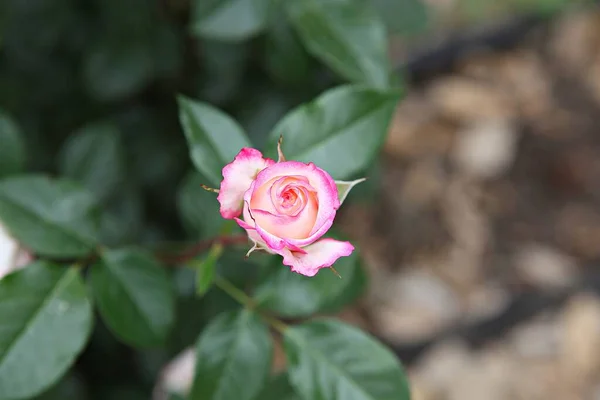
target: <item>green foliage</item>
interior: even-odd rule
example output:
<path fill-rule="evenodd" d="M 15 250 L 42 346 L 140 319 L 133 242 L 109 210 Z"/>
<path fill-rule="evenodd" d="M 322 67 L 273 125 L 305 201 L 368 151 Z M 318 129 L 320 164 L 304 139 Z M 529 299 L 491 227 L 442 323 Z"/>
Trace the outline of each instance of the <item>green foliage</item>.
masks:
<path fill-rule="evenodd" d="M 187 176 L 179 190 L 177 199 L 178 203 L 178 208 L 182 222 L 190 234 L 195 238 L 208 238 L 216 236 L 225 222 L 219 213 L 219 204 L 215 200 L 215 195 L 205 190 L 200 186 L 208 181 L 201 174 L 194 172 Z"/>
<path fill-rule="evenodd" d="M 312 162 L 327 171 L 336 179 L 346 179 L 367 168 L 382 144 L 395 107 L 400 98 L 400 93 L 396 91 L 380 91 L 359 86 L 342 86 L 326 92 L 315 100 L 303 105 L 292 111 L 277 124 L 271 133 L 267 153 L 274 157 L 278 138 L 284 134 L 284 151 L 287 158 L 307 162 Z"/>
<path fill-rule="evenodd" d="M 385 26 L 368 2 L 353 0 L 324 1 L 320 0 L 304 0 L 285 2 L 291 20 L 308 50 L 335 71 L 348 80 L 359 83 L 364 83 L 379 88 L 386 88 L 389 84 L 389 77 L 390 71 L 387 53 L 387 43 Z"/>
<path fill-rule="evenodd" d="M 124 155 L 118 129 L 114 125 L 107 123 L 96 123 L 91 125 L 84 127 L 67 140 L 60 155 L 59 164 L 60 171 L 62 175 L 85 185 L 89 190 L 94 192 L 99 199 L 105 200 L 114 195 L 125 174 L 126 169 Z"/>
<path fill-rule="evenodd" d="M 264 387 L 262 392 L 257 396 L 256 395 L 255 400 L 298 400 L 300 399 L 290 384 L 287 375 L 283 373 L 271 378 Z"/>
<path fill-rule="evenodd" d="M 261 389 L 268 376 L 272 354 L 272 344 L 267 327 L 258 316 L 248 310 L 222 314 L 211 323 L 200 336 L 196 349 L 197 362 L 194 383 L 189 398 L 191 400 L 251 400 Z"/>
<path fill-rule="evenodd" d="M 360 264 L 358 252 L 354 252 L 351 256 L 342 258 L 334 265 L 341 277 L 336 276 L 332 271 L 325 270 L 311 278 L 298 274 L 291 274 L 288 268 L 282 265 L 280 260 L 274 260 L 269 269 L 267 276 L 256 290 L 257 300 L 261 306 L 282 317 L 304 317 L 319 313 L 333 313 L 339 311 L 346 305 L 351 303 L 361 295 L 367 283 L 365 273 Z"/>
<path fill-rule="evenodd" d="M 170 398 L 228 400 L 321 400 L 410 399 L 405 379 L 396 357 L 368 335 L 335 321 L 303 321 L 319 314 L 335 314 L 357 300 L 368 285 L 359 250 L 311 278 L 291 272 L 279 256 L 255 251 L 247 260 L 248 237 L 222 239 L 245 233 L 235 222 L 222 219 L 215 193 L 202 189 L 202 184 L 219 189 L 223 170 L 244 146 L 257 148 L 270 158 L 277 159 L 277 141 L 282 134 L 286 159 L 315 163 L 336 178 L 341 201 L 353 201 L 352 181 L 372 172 L 403 88 L 402 79 L 394 75 L 387 52 L 387 34 L 413 35 L 424 29 L 426 13 L 421 1 L 307 0 L 198 0 L 147 3 L 143 0 L 95 0 L 83 8 L 68 0 L 7 0 L 0 7 L 0 35 L 0 226 L 38 261 L 0 279 L 0 400 L 40 399 L 109 400 L 150 399 L 166 362 L 185 348 L 195 345 L 197 359 L 190 393 L 173 394 Z M 289 370 L 271 377 L 274 340 L 283 339 Z M 378 180 L 371 179 L 353 191 L 375 192 Z M 335 229 L 325 236 L 342 239 Z M 294 318 L 289 326 L 278 318 Z"/>
<path fill-rule="evenodd" d="M 197 169 L 206 176 L 213 185 L 218 185 L 222 179 L 221 169 L 232 160 L 241 148 L 251 146 L 241 126 L 224 113 L 207 104 L 194 101 L 183 97 L 179 97 L 180 119 L 190 150 L 190 155 Z"/>
<path fill-rule="evenodd" d="M 429 17 L 428 14 L 428 9 L 423 0 L 373 0 L 374 7 L 383 20 L 390 33 L 399 34 L 410 36 L 422 33 L 427 27 Z"/>
<path fill-rule="evenodd" d="M 12 174 L 18 173 L 23 169 L 25 161 L 25 147 L 22 135 L 16 123 L 6 114 L 0 110 L 0 178 Z"/>
<path fill-rule="evenodd" d="M 151 255 L 139 250 L 128 249 L 105 251 L 101 259 L 91 270 L 90 284 L 100 312 L 106 323 L 117 336 L 125 342 L 135 346 L 145 347 L 162 345 L 169 333 L 174 317 L 174 292 L 164 268 L 156 262 Z"/>
<path fill-rule="evenodd" d="M 349 400 L 386 400 L 409 399 L 408 386 L 400 365 L 395 357 L 386 349 L 372 338 L 358 329 L 333 320 L 315 320 L 288 329 L 285 333 L 284 348 L 289 367 L 288 373 L 292 384 L 304 400 L 316 399 Z"/>
<path fill-rule="evenodd" d="M 267 22 L 269 12 L 270 0 L 194 0 L 193 5 L 191 31 L 195 36 L 237 41 L 245 39 L 254 35 L 263 30 Z"/>
<path fill-rule="evenodd" d="M 0 280 L 0 319 L 2 326 L 0 333 L 0 399 L 11 399 L 30 398 L 46 389 L 66 372 L 86 343 L 92 327 L 92 314 L 91 305 L 77 269 L 41 262 L 37 262 Z"/>
<path fill-rule="evenodd" d="M 196 266 L 196 290 L 198 295 L 202 296 L 209 290 L 212 285 L 215 278 L 217 263 L 223 251 L 223 246 L 219 244 L 215 244 L 211 249 L 204 259 L 198 262 Z"/>
<path fill-rule="evenodd" d="M 41 255 L 52 257 L 82 257 L 92 251 L 97 243 L 97 218 L 94 217 L 96 205 L 92 196 L 86 191 L 69 181 L 63 180 L 52 180 L 44 176 L 33 175 L 11 177 L 0 181 L 0 219 L 13 236 Z"/>

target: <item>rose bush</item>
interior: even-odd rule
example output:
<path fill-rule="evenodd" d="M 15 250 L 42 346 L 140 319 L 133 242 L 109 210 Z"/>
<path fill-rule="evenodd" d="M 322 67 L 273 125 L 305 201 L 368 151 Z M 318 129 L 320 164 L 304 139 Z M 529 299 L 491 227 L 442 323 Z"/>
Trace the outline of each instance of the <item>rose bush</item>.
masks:
<path fill-rule="evenodd" d="M 279 158 L 277 162 L 263 157 L 261 152 L 252 148 L 243 148 L 231 163 L 222 168 L 223 177 L 217 198 L 220 203 L 220 214 L 227 219 L 234 219 L 247 233 L 253 244 L 247 255 L 256 249 L 283 256 L 283 264 L 291 267 L 292 271 L 308 276 L 314 276 L 322 268 L 332 266 L 338 258 L 350 255 L 355 248 L 350 242 L 321 237 L 332 227 L 336 213 L 347 192 L 340 198 L 337 185 L 347 182 L 337 182 L 326 172 L 312 163 L 305 163 L 285 160 L 280 141 L 278 147 Z M 350 187 L 363 180 L 354 181 Z"/>

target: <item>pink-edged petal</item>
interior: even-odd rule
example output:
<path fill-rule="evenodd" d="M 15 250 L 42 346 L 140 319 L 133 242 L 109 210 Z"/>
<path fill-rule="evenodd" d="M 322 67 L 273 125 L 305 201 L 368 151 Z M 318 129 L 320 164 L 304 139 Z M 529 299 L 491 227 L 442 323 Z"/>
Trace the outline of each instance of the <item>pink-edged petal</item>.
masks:
<path fill-rule="evenodd" d="M 248 230 L 255 230 L 254 226 L 251 225 L 244 221 L 239 218 L 235 217 L 234 219 L 238 224 L 241 228 Z"/>
<path fill-rule="evenodd" d="M 273 160 L 263 158 L 261 152 L 252 148 L 243 148 L 230 164 L 226 165 L 222 170 L 223 180 L 220 185 L 219 194 L 217 198 L 220 204 L 220 212 L 223 217 L 227 219 L 232 219 L 239 216 L 242 211 L 244 194 L 252 184 L 258 173 L 270 165 L 274 164 Z"/>
<path fill-rule="evenodd" d="M 261 239 L 269 249 L 277 252 L 281 250 L 285 247 L 286 243 L 283 239 L 274 235 L 262 228 L 257 224 L 255 219 L 246 202 L 245 201 L 244 212 L 246 220 L 246 216 L 253 221 L 254 225 L 255 232 L 259 235 Z"/>
<path fill-rule="evenodd" d="M 354 248 L 349 242 L 326 238 L 318 241 L 302 249 L 307 253 L 303 254 L 297 252 L 293 252 L 286 248 L 285 250 L 277 252 L 283 256 L 283 264 L 291 267 L 291 271 L 307 276 L 315 276 L 320 269 L 332 266 L 339 257 L 348 256 L 353 252 Z"/>
<path fill-rule="evenodd" d="M 340 203 L 338 197 L 337 188 L 333 179 L 324 171 L 316 166 L 312 163 L 305 163 L 294 161 L 287 161 L 274 164 L 260 172 L 253 183 L 253 187 L 259 188 L 275 178 L 289 176 L 301 175 L 308 179 L 310 186 L 317 192 L 318 212 L 311 231 L 305 239 L 291 239 L 290 242 L 297 246 L 301 247 L 313 243 L 318 239 L 330 228 Z M 246 193 L 245 200 L 250 202 L 252 194 L 251 189 Z"/>

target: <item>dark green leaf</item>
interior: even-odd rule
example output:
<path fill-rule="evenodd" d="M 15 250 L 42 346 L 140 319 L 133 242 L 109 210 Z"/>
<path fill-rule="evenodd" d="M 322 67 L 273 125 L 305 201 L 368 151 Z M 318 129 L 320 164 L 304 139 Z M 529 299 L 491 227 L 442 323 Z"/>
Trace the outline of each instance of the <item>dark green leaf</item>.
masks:
<path fill-rule="evenodd" d="M 167 337 L 174 319 L 174 310 L 175 304 L 174 291 L 169 277 L 162 266 L 150 255 L 140 250 L 124 249 L 104 252 L 100 261 L 91 268 L 90 283 L 100 312 L 104 320 L 112 331 L 123 341 L 134 346 L 145 347 L 160 345 Z"/>
<path fill-rule="evenodd" d="M 202 98 L 206 99 L 206 102 L 216 105 L 225 104 L 239 94 L 240 88 L 242 86 L 250 55 L 250 46 L 245 43 L 233 42 L 228 42 L 207 39 L 199 41 L 198 53 L 202 63 L 203 77 L 200 93 Z"/>
<path fill-rule="evenodd" d="M 217 261 L 218 261 L 223 251 L 223 246 L 219 244 L 215 244 L 204 258 L 196 264 L 196 293 L 201 296 L 205 294 L 209 290 L 213 283 L 215 277 Z"/>
<path fill-rule="evenodd" d="M 0 219 L 14 237 L 38 254 L 50 257 L 79 257 L 87 254 L 95 248 L 97 241 L 97 231 L 96 204 L 90 194 L 71 182 L 60 180 L 51 180 L 47 177 L 36 175 L 28 175 L 8 178 L 0 182 Z"/>
<path fill-rule="evenodd" d="M 61 152 L 59 162 L 60 172 L 67 177 L 80 182 L 92 191 L 102 200 L 108 199 L 117 189 L 124 176 L 126 167 L 122 145 L 117 127 L 107 122 L 89 124 L 76 132 L 67 141 Z"/>
<path fill-rule="evenodd" d="M 101 100 L 111 100 L 123 98 L 140 90 L 149 81 L 153 73 L 153 58 L 152 49 L 149 44 L 139 41 L 133 41 L 120 37 L 121 41 L 109 40 L 100 42 L 95 46 L 91 46 L 91 50 L 84 63 L 84 78 L 87 89 L 94 98 Z"/>
<path fill-rule="evenodd" d="M 18 127 L 14 121 L 6 114 L 0 110 L 0 177 L 20 172 L 23 170 L 25 162 L 25 147 L 20 129 Z"/>
<path fill-rule="evenodd" d="M 277 139 L 283 134 L 283 149 L 287 159 L 314 163 L 337 179 L 349 178 L 355 173 L 365 170 L 371 162 L 385 139 L 390 121 L 400 96 L 396 91 L 384 92 L 357 86 L 342 86 L 326 92 L 315 100 L 299 107 L 291 112 L 279 122 L 271 133 L 268 148 L 271 158 L 276 156 Z"/>
<path fill-rule="evenodd" d="M 0 332 L 0 398 L 4 400 L 30 398 L 42 392 L 59 379 L 72 364 L 86 343 L 92 327 L 92 309 L 77 269 L 53 265 L 43 262 L 37 262 L 0 280 L 0 321 L 2 321 Z"/>
<path fill-rule="evenodd" d="M 270 379 L 265 386 L 260 394 L 256 396 L 254 400 L 300 400 L 299 396 L 295 393 L 289 382 L 287 375 L 284 373 L 282 373 Z"/>
<path fill-rule="evenodd" d="M 283 16 L 278 15 L 271 23 L 267 31 L 265 57 L 266 66 L 271 74 L 277 79 L 285 83 L 301 83 L 309 78 L 310 62 L 308 55 L 302 46 L 295 32 L 289 24 L 288 20 Z"/>
<path fill-rule="evenodd" d="M 141 232 L 143 227 L 144 215 L 144 205 L 142 195 L 139 189 L 135 187 L 133 181 L 131 184 L 123 185 L 119 191 L 105 204 L 101 224 L 101 233 L 102 243 L 107 246 L 120 246 L 135 243 Z"/>
<path fill-rule="evenodd" d="M 366 276 L 360 264 L 359 257 L 356 251 L 350 256 L 341 258 L 333 265 L 342 278 L 337 277 L 334 272 L 328 269 L 323 269 L 315 277 L 308 277 L 292 272 L 277 259 L 272 263 L 270 275 L 257 287 L 255 296 L 261 306 L 283 317 L 305 317 L 320 312 L 333 312 L 338 311 L 361 295 L 366 285 Z"/>
<path fill-rule="evenodd" d="M 334 320 L 314 320 L 287 329 L 284 336 L 284 347 L 288 365 L 288 373 L 291 383 L 304 400 L 324 399 L 329 400 L 410 400 L 410 395 L 407 380 L 400 364 L 395 356 L 373 338 L 359 329 Z"/>
<path fill-rule="evenodd" d="M 192 7 L 192 23 L 191 30 L 194 36 L 236 41 L 248 38 L 260 32 L 264 27 L 268 18 L 270 0 L 193 0 Z"/>
<path fill-rule="evenodd" d="M 426 4 L 421 0 L 374 0 L 373 5 L 376 9 L 390 32 L 408 36 L 418 34 L 422 32 L 427 28 L 428 18 L 428 9 Z"/>
<path fill-rule="evenodd" d="M 200 174 L 195 172 L 188 175 L 182 184 L 178 192 L 177 198 L 177 202 L 179 214 L 185 228 L 189 232 L 196 238 L 211 238 L 218 234 L 225 221 L 221 216 L 219 212 L 219 204 L 216 198 L 217 194 L 205 190 L 200 186 L 208 181 Z"/>
<path fill-rule="evenodd" d="M 271 366 L 272 350 L 272 343 L 267 326 L 255 315 L 246 309 L 236 312 L 229 312 L 222 314 L 210 323 L 199 338 L 196 351 L 197 361 L 194 381 L 189 400 L 251 400 L 257 395 L 265 383 Z"/>
<path fill-rule="evenodd" d="M 242 148 L 251 146 L 243 130 L 237 122 L 221 111 L 207 104 L 199 102 L 180 96 L 178 100 L 179 106 L 179 118 L 189 146 L 191 159 L 198 170 L 206 176 L 210 181 L 206 183 L 218 186 L 222 179 L 221 171 L 224 166 L 232 161 L 235 156 Z"/>
<path fill-rule="evenodd" d="M 339 74 L 353 82 L 368 84 L 380 88 L 386 88 L 389 84 L 389 62 L 387 52 L 387 40 L 385 26 L 372 9 L 370 2 L 353 0 L 304 0 L 302 1 L 287 1 L 288 12 L 292 21 L 309 52 L 322 61 Z"/>

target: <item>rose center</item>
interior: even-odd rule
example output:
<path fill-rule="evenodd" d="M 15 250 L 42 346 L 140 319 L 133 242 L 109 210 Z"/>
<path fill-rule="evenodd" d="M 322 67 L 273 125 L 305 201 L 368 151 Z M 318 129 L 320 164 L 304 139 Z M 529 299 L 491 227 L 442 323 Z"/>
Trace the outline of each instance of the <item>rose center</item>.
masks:
<path fill-rule="evenodd" d="M 286 209 L 291 207 L 294 205 L 298 198 L 297 189 L 288 189 L 282 194 L 281 199 L 281 204 L 280 202 L 281 207 L 286 208 Z"/>

